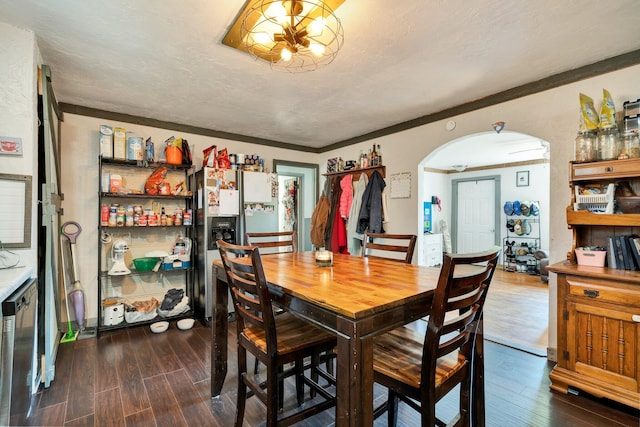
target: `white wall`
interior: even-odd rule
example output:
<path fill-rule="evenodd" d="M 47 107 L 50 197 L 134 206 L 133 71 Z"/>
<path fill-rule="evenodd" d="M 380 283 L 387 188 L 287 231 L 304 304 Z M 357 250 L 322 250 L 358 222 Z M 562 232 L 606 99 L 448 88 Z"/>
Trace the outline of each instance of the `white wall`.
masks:
<path fill-rule="evenodd" d="M 62 158 L 62 187 L 65 197 L 63 203 L 64 213 L 62 221 L 76 221 L 84 228 L 77 241 L 79 251 L 78 260 L 80 280 L 84 288 L 87 307 L 86 318 L 95 323 L 98 313 L 97 279 L 98 271 L 97 261 L 99 208 L 98 203 L 98 185 L 99 125 L 104 124 L 123 127 L 129 131 L 134 131 L 138 136 L 151 137 L 155 145 L 156 159 L 161 154 L 164 141 L 171 136 L 180 137 L 188 140 L 196 169 L 201 168 L 203 157 L 202 150 L 212 145 L 217 145 L 218 149 L 227 147 L 230 153 L 258 154 L 265 159 L 265 165 L 271 167 L 274 158 L 300 162 L 317 162 L 318 154 L 307 153 L 185 133 L 120 122 L 115 122 L 72 114 L 65 114 L 62 126 L 62 136 L 64 151 Z"/>
<path fill-rule="evenodd" d="M 20 266 L 32 266 L 37 275 L 37 233 L 38 184 L 37 155 L 38 148 L 37 133 L 37 90 L 38 68 L 40 64 L 40 55 L 33 32 L 8 25 L 0 22 L 0 61 L 2 68 L 0 75 L 0 136 L 19 137 L 22 141 L 22 156 L 0 156 L 0 173 L 7 174 L 27 175 L 32 177 L 31 224 L 31 233 L 30 248 L 20 249 L 11 250 L 20 256 Z M 31 371 L 33 372 L 31 388 L 32 392 L 36 393 L 41 373 L 38 364 L 38 350 L 33 352 Z M 10 211 L 15 208 L 3 200 L 1 208 Z M 34 344 L 37 348 L 37 336 L 34 336 Z M 46 352 L 50 344 L 45 342 Z M 0 311 L 0 322 L 3 315 Z"/>
<path fill-rule="evenodd" d="M 21 256 L 21 264 L 35 266 L 37 261 L 37 184 L 38 180 L 37 171 L 37 72 L 40 55 L 37 47 L 34 32 L 17 28 L 0 22 L 0 61 L 2 68 L 0 75 L 0 136 L 11 137 L 18 137 L 22 139 L 23 156 L 12 156 L 0 155 L 0 173 L 11 174 L 28 175 L 32 176 L 32 190 L 31 247 L 27 249 L 17 249 L 11 250 Z M 11 210 L 12 206 L 4 206 L 1 208 Z"/>

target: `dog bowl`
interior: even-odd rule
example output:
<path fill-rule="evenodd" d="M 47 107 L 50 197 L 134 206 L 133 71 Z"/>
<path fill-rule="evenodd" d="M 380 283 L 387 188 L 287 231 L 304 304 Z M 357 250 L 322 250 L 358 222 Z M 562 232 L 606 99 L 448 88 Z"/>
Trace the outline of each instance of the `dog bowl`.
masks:
<path fill-rule="evenodd" d="M 187 330 L 192 328 L 194 324 L 195 320 L 192 318 L 186 318 L 178 321 L 177 324 L 178 329 L 183 330 Z"/>
<path fill-rule="evenodd" d="M 141 258 L 136 258 L 132 260 L 136 270 L 141 272 L 150 271 L 154 268 L 158 261 L 158 258 L 152 257 L 145 257 Z"/>
<path fill-rule="evenodd" d="M 168 329 L 169 323 L 168 321 L 159 321 L 161 322 L 156 322 L 150 325 L 150 328 L 153 333 L 162 333 L 166 331 Z"/>

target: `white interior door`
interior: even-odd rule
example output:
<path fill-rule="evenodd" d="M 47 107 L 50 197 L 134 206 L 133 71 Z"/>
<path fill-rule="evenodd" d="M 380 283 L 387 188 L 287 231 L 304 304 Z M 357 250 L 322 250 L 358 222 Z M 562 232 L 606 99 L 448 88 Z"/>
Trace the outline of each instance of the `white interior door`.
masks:
<path fill-rule="evenodd" d="M 461 253 L 475 252 L 488 249 L 495 245 L 495 183 L 493 179 L 463 181 L 458 183 L 457 214 L 457 227 L 456 252 Z"/>

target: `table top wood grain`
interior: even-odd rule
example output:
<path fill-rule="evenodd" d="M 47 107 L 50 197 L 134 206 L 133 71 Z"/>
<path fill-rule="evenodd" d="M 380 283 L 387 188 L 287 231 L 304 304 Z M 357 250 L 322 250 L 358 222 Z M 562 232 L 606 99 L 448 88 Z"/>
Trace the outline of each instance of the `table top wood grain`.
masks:
<path fill-rule="evenodd" d="M 261 256 L 265 275 L 273 293 L 278 293 L 279 289 L 286 288 L 286 293 L 316 304 L 340 315 L 354 319 L 360 319 L 405 304 L 409 301 L 424 298 L 424 294 L 433 291 L 437 283 L 440 269 L 383 260 L 339 254 L 333 254 L 333 265 L 329 267 L 316 266 L 314 252 L 298 252 L 295 253 L 272 254 Z"/>

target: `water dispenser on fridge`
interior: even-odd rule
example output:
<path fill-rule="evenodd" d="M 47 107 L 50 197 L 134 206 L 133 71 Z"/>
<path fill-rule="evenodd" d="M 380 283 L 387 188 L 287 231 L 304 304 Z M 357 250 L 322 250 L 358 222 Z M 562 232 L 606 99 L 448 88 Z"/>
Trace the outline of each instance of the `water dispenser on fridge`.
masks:
<path fill-rule="evenodd" d="M 216 243 L 218 240 L 222 240 L 227 243 L 236 244 L 237 240 L 236 238 L 237 230 L 236 224 L 238 217 L 208 217 L 210 237 L 208 248 L 210 250 L 218 250 Z"/>

